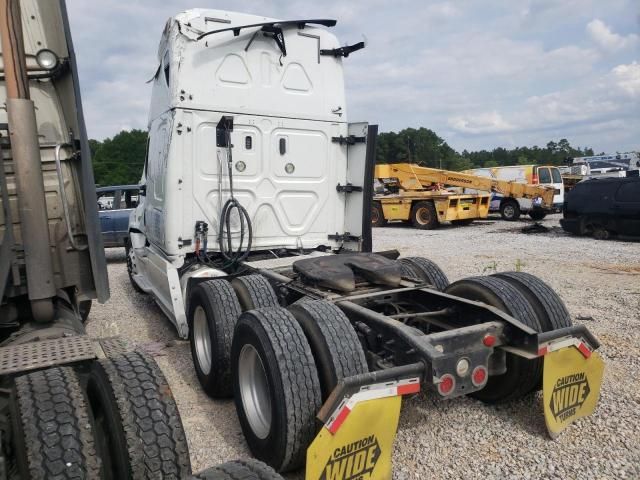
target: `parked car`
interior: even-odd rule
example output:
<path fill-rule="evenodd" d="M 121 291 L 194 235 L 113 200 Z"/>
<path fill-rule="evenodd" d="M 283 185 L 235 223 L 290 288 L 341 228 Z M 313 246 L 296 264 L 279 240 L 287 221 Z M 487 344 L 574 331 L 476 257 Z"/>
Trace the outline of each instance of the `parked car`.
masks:
<path fill-rule="evenodd" d="M 640 177 L 614 178 L 595 178 L 578 183 L 567 195 L 563 209 L 563 218 L 559 221 L 565 231 L 578 235 L 591 235 L 599 239 L 605 239 L 617 234 L 633 236 L 640 236 Z"/>
<path fill-rule="evenodd" d="M 120 186 L 114 186 L 100 187 L 96 189 L 99 214 L 103 242 L 105 247 L 120 247 L 125 246 L 125 242 L 127 238 L 128 226 L 130 212 L 138 205 L 139 185 L 122 185 Z"/>
<path fill-rule="evenodd" d="M 556 213 L 561 211 L 564 200 L 564 185 L 560 171 L 556 166 L 533 165 L 517 165 L 511 166 L 472 169 L 465 172 L 476 175 L 504 180 L 533 184 L 549 185 L 554 188 L 553 204 L 542 208 L 537 205 L 532 199 L 524 198 L 517 198 L 504 197 L 501 193 L 492 192 L 489 209 L 490 212 L 500 212 L 503 219 L 511 221 L 517 220 L 522 213 L 528 213 L 533 220 L 541 220 L 549 213 Z M 466 188 L 464 192 L 472 192 Z"/>

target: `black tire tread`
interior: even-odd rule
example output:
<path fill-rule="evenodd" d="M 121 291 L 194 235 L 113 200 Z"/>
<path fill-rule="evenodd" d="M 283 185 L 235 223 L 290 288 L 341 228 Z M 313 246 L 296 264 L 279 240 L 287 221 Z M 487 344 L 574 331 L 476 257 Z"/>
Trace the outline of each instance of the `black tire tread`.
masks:
<path fill-rule="evenodd" d="M 77 376 L 71 367 L 54 367 L 15 378 L 16 403 L 23 436 L 27 467 L 31 479 L 99 479 L 101 463 L 97 454 L 87 404 Z"/>
<path fill-rule="evenodd" d="M 147 294 L 135 281 L 133 277 L 133 269 L 130 258 L 129 253 L 131 248 L 133 248 L 131 242 L 130 238 L 125 238 L 125 249 L 127 270 L 128 276 L 131 284 L 135 291 L 142 294 Z"/>
<path fill-rule="evenodd" d="M 439 226 L 439 222 L 436 209 L 433 201 L 428 200 L 426 201 L 421 201 L 417 202 L 412 206 L 410 214 L 410 219 L 414 227 L 420 229 L 429 230 L 437 228 Z M 424 207 L 428 209 L 432 216 L 432 222 L 425 224 L 421 224 L 417 219 L 417 210 Z"/>
<path fill-rule="evenodd" d="M 232 397 L 232 389 L 230 355 L 234 329 L 242 310 L 234 290 L 230 282 L 223 279 L 215 279 L 200 283 L 196 288 L 201 290 L 206 297 L 214 316 L 215 329 L 212 333 L 212 352 L 213 356 L 211 369 L 216 372 L 214 381 L 208 394 L 215 397 Z"/>
<path fill-rule="evenodd" d="M 388 222 L 384 216 L 384 213 L 382 205 L 379 201 L 374 201 L 372 204 L 372 210 L 375 209 L 378 211 L 378 220 L 379 221 L 375 222 L 372 221 L 372 227 L 381 227 L 386 226 Z"/>
<path fill-rule="evenodd" d="M 449 281 L 446 275 L 435 262 L 423 257 L 405 257 L 398 260 L 400 262 L 403 276 L 429 282 L 432 285 L 439 291 L 442 291 L 449 285 Z"/>
<path fill-rule="evenodd" d="M 355 330 L 342 310 L 332 303 L 322 300 L 314 300 L 295 304 L 288 308 L 300 322 L 300 318 L 295 313 L 300 312 L 305 312 L 312 318 L 315 325 L 320 331 L 325 344 L 324 348 L 329 352 L 329 356 L 337 382 L 346 377 L 369 372 L 365 355 Z M 335 384 L 325 385 L 320 374 L 322 397 L 324 401 L 334 388 Z M 318 367 L 318 358 L 312 342 L 307 334 L 308 339 L 314 354 L 314 358 Z M 303 330 L 307 333 L 306 327 L 302 325 Z"/>
<path fill-rule="evenodd" d="M 224 463 L 215 467 L 212 467 L 196 474 L 192 478 L 203 480 L 283 480 L 283 478 L 270 467 L 262 462 L 254 459 L 248 460 L 237 460 Z"/>
<path fill-rule="evenodd" d="M 527 326 L 538 332 L 542 332 L 542 327 L 533 308 L 527 299 L 518 289 L 502 278 L 486 277 L 472 277 L 453 283 L 450 287 L 454 288 L 458 283 L 467 282 L 479 284 L 490 290 L 502 303 L 506 312 Z M 490 378 L 487 386 L 482 390 L 476 392 L 472 395 L 484 401 L 495 403 L 508 402 L 523 396 L 535 388 L 539 383 L 542 373 L 543 364 L 540 358 L 529 360 L 514 357 L 519 371 L 517 378 L 517 383 L 494 395 L 490 395 L 492 379 L 497 382 L 500 377 Z"/>
<path fill-rule="evenodd" d="M 547 318 L 541 320 L 541 326 L 544 332 L 572 326 L 572 320 L 570 314 L 563 301 L 553 289 L 541 279 L 531 274 L 524 272 L 501 272 L 493 275 L 499 278 L 503 278 L 508 281 L 517 283 L 521 286 L 515 288 L 521 288 L 530 291 L 540 303 L 546 312 Z"/>
<path fill-rule="evenodd" d="M 170 478 L 179 479 L 191 474 L 189 451 L 179 412 L 169 386 L 159 367 L 151 357 L 139 351 L 133 351 L 110 358 L 98 360 L 110 383 L 117 405 L 126 440 L 132 479 Z"/>
<path fill-rule="evenodd" d="M 320 385 L 312 352 L 302 329 L 292 314 L 284 308 L 265 308 L 244 313 L 238 322 L 258 323 L 267 335 L 275 357 L 278 361 L 278 368 L 283 384 L 283 389 L 287 419 L 286 448 L 279 465 L 271 465 L 278 471 L 287 471 L 296 469 L 305 463 L 306 451 L 316 434 L 315 416 L 321 405 L 321 394 Z"/>
<path fill-rule="evenodd" d="M 263 275 L 257 274 L 251 274 L 238 277 L 232 280 L 232 285 L 237 294 L 238 284 L 241 284 L 249 295 L 251 304 L 246 306 L 246 310 L 261 308 L 277 307 L 279 306 L 276 294 L 271 285 Z"/>

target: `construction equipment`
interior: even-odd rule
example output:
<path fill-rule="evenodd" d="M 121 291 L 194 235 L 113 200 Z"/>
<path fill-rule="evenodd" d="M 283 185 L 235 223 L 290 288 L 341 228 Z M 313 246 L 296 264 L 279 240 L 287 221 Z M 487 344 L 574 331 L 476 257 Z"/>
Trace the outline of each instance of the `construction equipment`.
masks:
<path fill-rule="evenodd" d="M 203 390 L 213 398 L 233 396 L 240 424 L 251 453 L 281 472 L 307 465 L 307 479 L 391 479 L 391 455 L 402 395 L 424 392 L 443 399 L 469 394 L 490 403 L 518 398 L 545 385 L 545 403 L 550 432 L 555 434 L 576 418 L 594 411 L 603 369 L 597 341 L 584 326 L 572 326 L 570 316 L 556 293 L 538 278 L 519 272 L 469 278 L 450 284 L 442 270 L 424 257 L 399 258 L 396 251 L 371 253 L 371 213 L 376 128 L 363 123 L 347 123 L 342 64 L 362 45 L 342 46 L 328 30 L 336 20 L 318 19 L 283 21 L 239 13 L 201 9 L 185 11 L 168 20 L 161 37 L 151 103 L 148 156 L 141 183 L 140 200 L 129 223 L 128 272 L 135 288 L 151 296 L 175 326 L 180 337 L 189 339 L 194 367 Z M 561 379 L 556 367 L 542 367 L 557 355 L 563 355 Z M 579 384 L 575 396 L 569 380 L 574 373 Z"/>
<path fill-rule="evenodd" d="M 553 203 L 554 189 L 544 186 L 496 179 L 466 173 L 435 169 L 407 163 L 381 164 L 375 166 L 375 178 L 385 186 L 387 193 L 375 195 L 372 207 L 372 226 L 383 226 L 387 221 L 396 220 L 411 221 L 416 228 L 427 229 L 436 228 L 442 221 L 450 221 L 455 224 L 469 224 L 475 219 L 488 217 L 490 205 L 490 193 L 481 194 L 476 191 L 491 192 L 498 192 L 506 197 L 534 199 L 535 204 L 540 207 Z M 447 190 L 446 187 L 456 187 L 474 191 L 473 193 Z"/>
<path fill-rule="evenodd" d="M 564 200 L 564 187 L 559 168 L 551 165 L 518 165 L 494 167 L 483 167 L 465 171 L 462 173 L 490 178 L 499 181 L 542 186 L 553 191 L 553 196 L 541 202 L 526 196 L 515 193 L 510 195 L 502 193 L 499 189 L 492 191 L 489 212 L 499 212 L 504 220 L 511 221 L 519 220 L 521 213 L 528 213 L 532 219 L 538 221 L 543 219 L 549 213 L 557 213 L 561 211 Z M 476 192 L 471 188 L 466 188 L 465 193 Z"/>

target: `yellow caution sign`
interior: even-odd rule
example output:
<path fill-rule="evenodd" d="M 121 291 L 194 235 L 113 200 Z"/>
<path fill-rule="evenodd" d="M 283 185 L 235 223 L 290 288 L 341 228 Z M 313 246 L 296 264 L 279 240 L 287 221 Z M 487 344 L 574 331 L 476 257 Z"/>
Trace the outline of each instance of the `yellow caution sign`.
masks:
<path fill-rule="evenodd" d="M 575 420 L 592 414 L 597 404 L 599 397 L 604 368 L 604 363 L 598 353 L 570 346 L 546 354 L 544 358 L 543 393 L 544 411 L 546 424 L 550 435 L 554 438 Z"/>
<path fill-rule="evenodd" d="M 345 405 L 333 423 L 323 427 L 307 451 L 306 480 L 392 480 L 392 467 L 391 460 L 393 443 L 397 429 L 402 397 L 398 395 L 356 402 L 352 409 Z"/>

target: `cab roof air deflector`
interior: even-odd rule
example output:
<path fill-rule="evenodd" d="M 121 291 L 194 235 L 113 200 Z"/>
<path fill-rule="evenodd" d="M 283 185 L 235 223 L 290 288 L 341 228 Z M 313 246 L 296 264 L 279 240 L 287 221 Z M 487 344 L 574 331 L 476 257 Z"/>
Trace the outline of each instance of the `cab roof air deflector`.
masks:
<path fill-rule="evenodd" d="M 277 21 L 253 24 L 231 27 L 205 32 L 197 37 L 198 41 L 207 36 L 228 31 L 233 31 L 234 36 L 238 36 L 243 29 L 259 27 L 266 32 L 272 33 L 275 28 L 279 28 L 292 26 L 296 26 L 300 29 L 304 29 L 307 24 L 321 25 L 327 27 L 332 27 L 336 25 L 337 21 L 332 19 L 309 19 L 305 20 L 299 20 Z"/>

